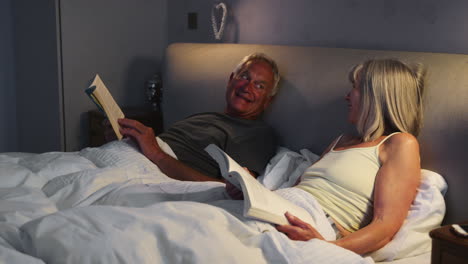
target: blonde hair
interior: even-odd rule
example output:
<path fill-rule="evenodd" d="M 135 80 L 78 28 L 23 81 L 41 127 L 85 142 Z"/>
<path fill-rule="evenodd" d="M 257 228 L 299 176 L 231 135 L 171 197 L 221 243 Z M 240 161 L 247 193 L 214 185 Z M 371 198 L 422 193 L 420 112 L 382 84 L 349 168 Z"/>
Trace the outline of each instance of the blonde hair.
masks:
<path fill-rule="evenodd" d="M 277 92 L 279 88 L 278 84 L 280 80 L 280 76 L 278 67 L 275 61 L 264 53 L 252 53 L 252 54 L 245 56 L 239 63 L 234 70 L 234 74 L 236 75 L 242 70 L 244 65 L 249 62 L 252 61 L 261 61 L 265 62 L 270 65 L 271 68 L 273 73 L 274 81 L 272 90 L 270 94 L 270 96 L 274 96 Z"/>
<path fill-rule="evenodd" d="M 361 64 L 354 66 L 349 73 L 349 78 L 352 83 L 357 83 L 361 93 L 360 108 L 360 112 L 357 123 L 357 130 L 361 137 L 363 142 L 372 141 L 385 134 L 396 132 L 406 132 L 418 137 L 422 125 L 424 81 L 425 71 L 421 65 L 417 65 L 412 68 L 400 61 L 395 59 L 382 59 L 378 60 L 369 60 Z"/>

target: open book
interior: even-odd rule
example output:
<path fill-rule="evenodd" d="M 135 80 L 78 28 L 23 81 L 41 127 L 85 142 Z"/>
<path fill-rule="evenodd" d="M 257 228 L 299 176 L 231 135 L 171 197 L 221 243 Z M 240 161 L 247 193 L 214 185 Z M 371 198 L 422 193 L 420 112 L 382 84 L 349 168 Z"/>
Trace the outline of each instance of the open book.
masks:
<path fill-rule="evenodd" d="M 97 73 L 91 84 L 85 91 L 94 102 L 106 115 L 109 120 L 112 127 L 118 139 L 121 140 L 122 136 L 119 130 L 119 126 L 117 120 L 120 118 L 124 118 L 124 114 L 113 98 L 109 91 L 102 81 Z"/>
<path fill-rule="evenodd" d="M 222 176 L 238 188 L 242 190 L 244 197 L 244 209 L 243 213 L 245 217 L 249 217 L 268 222 L 281 225 L 290 223 L 284 215 L 287 211 L 315 227 L 315 222 L 308 212 L 304 209 L 283 198 L 265 187 L 260 183 L 246 170 L 242 167 L 227 154 L 216 145 L 210 144 L 205 149 L 210 155 L 219 165 Z"/>

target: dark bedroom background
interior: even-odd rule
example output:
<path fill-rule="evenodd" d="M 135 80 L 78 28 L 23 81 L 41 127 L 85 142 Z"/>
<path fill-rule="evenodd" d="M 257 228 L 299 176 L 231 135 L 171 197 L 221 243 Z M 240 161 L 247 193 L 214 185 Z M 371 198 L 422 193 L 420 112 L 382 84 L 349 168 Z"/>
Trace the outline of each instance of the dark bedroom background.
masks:
<path fill-rule="evenodd" d="M 224 0 L 228 8 L 227 25 L 223 39 L 219 41 L 214 39 L 211 29 L 211 7 L 221 1 L 207 0 L 157 0 L 135 1 L 113 0 L 91 1 L 49 0 L 45 1 L 29 0 L 0 0 L 0 125 L 0 152 L 24 151 L 29 152 L 57 151 L 61 150 L 72 151 L 78 150 L 86 145 L 86 111 L 94 107 L 82 91 L 94 73 L 99 72 L 113 92 L 120 105 L 136 105 L 144 103 L 143 83 L 152 73 L 159 71 L 166 46 L 174 42 L 216 42 L 356 48 L 468 54 L 468 34 L 466 34 L 468 2 L 463 0 L 312 0 Z M 187 13 L 196 13 L 198 29 L 189 29 L 187 25 Z"/>

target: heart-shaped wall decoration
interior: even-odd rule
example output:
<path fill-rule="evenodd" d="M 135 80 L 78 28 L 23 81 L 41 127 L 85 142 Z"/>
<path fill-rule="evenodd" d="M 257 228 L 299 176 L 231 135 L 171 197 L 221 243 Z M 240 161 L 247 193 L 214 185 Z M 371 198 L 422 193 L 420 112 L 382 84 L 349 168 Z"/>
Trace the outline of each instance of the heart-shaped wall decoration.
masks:
<path fill-rule="evenodd" d="M 215 4 L 212 9 L 211 17 L 213 30 L 215 38 L 215 39 L 220 40 L 222 36 L 224 29 L 226 21 L 227 12 L 227 8 L 225 4 L 223 3 L 218 3 L 220 4 Z M 220 8 L 221 10 L 222 8 L 222 15 L 220 23 L 217 22 L 216 14 L 214 13 L 219 13 Z M 219 27 L 218 29 L 218 25 L 219 23 Z"/>

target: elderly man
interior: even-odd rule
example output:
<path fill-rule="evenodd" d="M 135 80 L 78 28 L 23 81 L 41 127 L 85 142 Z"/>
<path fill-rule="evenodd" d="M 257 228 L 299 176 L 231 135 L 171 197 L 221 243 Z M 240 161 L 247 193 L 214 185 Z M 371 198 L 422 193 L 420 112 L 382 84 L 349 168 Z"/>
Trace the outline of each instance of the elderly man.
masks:
<path fill-rule="evenodd" d="M 259 119 L 262 113 L 271 102 L 277 91 L 279 79 L 278 69 L 275 62 L 264 54 L 254 53 L 244 58 L 231 74 L 227 85 L 226 96 L 226 105 L 224 113 L 206 113 L 196 114 L 176 123 L 165 132 L 159 135 L 159 139 L 167 143 L 176 154 L 177 159 L 173 158 L 161 149 L 155 137 L 153 130 L 134 120 L 126 119 L 119 119 L 122 135 L 133 138 L 138 144 L 144 155 L 154 163 L 168 176 L 175 179 L 189 181 L 222 181 L 217 163 L 204 151 L 205 147 L 212 143 L 217 145 L 242 165 L 257 174 L 261 173 L 276 149 L 276 140 L 274 132 L 271 128 Z"/>

